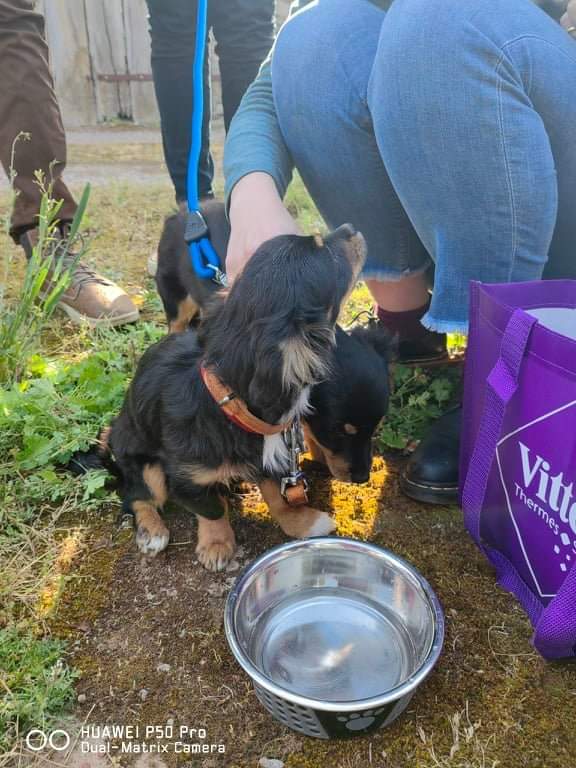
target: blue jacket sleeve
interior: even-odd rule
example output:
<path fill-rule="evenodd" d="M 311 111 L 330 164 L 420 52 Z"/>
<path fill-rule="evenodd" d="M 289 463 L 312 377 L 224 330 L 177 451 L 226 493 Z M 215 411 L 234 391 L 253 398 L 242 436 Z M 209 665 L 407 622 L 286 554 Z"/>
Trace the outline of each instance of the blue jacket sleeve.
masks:
<path fill-rule="evenodd" d="M 274 48 L 263 64 L 257 77 L 245 94 L 230 126 L 224 150 L 225 199 L 228 208 L 231 193 L 236 183 L 245 175 L 258 171 L 268 173 L 275 181 L 279 194 L 283 197 L 290 182 L 293 168 L 293 161 L 282 136 L 275 109 L 272 91 L 271 64 Z"/>

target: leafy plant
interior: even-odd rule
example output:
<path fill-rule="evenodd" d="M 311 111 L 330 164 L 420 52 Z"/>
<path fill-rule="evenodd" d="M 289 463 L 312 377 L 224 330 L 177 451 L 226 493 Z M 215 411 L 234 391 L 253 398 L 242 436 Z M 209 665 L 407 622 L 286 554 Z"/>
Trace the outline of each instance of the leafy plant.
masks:
<path fill-rule="evenodd" d="M 102 471 L 75 478 L 61 467 L 75 451 L 86 449 L 101 429 L 118 411 L 128 382 L 143 350 L 162 335 L 163 331 L 152 324 L 141 323 L 124 333 L 108 329 L 93 332 L 82 340 L 86 348 L 72 359 L 32 356 L 20 380 L 0 390 L 0 559 L 10 565 L 0 573 L 0 626 L 20 619 L 25 615 L 33 619 L 38 586 L 49 570 L 58 548 L 50 533 L 62 515 L 72 515 L 77 519 L 80 513 L 99 509 L 113 498 L 106 485 L 107 475 Z"/>
<path fill-rule="evenodd" d="M 443 413 L 457 399 L 461 384 L 461 371 L 458 366 L 436 369 L 411 368 L 398 365 L 393 371 L 394 389 L 391 395 L 388 414 L 378 435 L 378 442 L 383 449 L 405 449 L 414 441 L 422 438 L 428 426 Z"/>
<path fill-rule="evenodd" d="M 10 267 L 10 256 L 4 255 L 4 273 L 0 294 L 0 382 L 11 383 L 19 379 L 30 355 L 37 347 L 40 334 L 54 312 L 63 294 L 69 286 L 76 265 L 86 250 L 85 244 L 79 240 L 78 234 L 90 195 L 90 186 L 86 185 L 77 208 L 75 216 L 65 240 L 60 236 L 58 215 L 63 201 L 53 200 L 51 183 L 47 185 L 42 174 L 38 171 L 35 180 L 42 192 L 41 205 L 38 219 L 37 238 L 27 267 L 19 301 L 13 304 L 5 302 L 4 289 Z M 70 259 L 71 247 L 77 247 L 74 257 Z M 15 177 L 12 170 L 11 181 Z"/>
<path fill-rule="evenodd" d="M 133 369 L 132 353 L 136 358 L 142 349 L 158 337 L 159 333 L 152 325 L 141 325 L 135 333 L 120 343 L 119 334 L 99 334 L 100 346 L 94 339 L 92 353 L 72 362 L 57 359 L 49 360 L 37 355 L 31 357 L 26 373 L 21 380 L 8 388 L 0 389 L 0 461 L 12 464 L 21 472 L 65 464 L 72 453 L 85 448 L 94 440 L 100 427 L 108 423 L 118 410 Z"/>

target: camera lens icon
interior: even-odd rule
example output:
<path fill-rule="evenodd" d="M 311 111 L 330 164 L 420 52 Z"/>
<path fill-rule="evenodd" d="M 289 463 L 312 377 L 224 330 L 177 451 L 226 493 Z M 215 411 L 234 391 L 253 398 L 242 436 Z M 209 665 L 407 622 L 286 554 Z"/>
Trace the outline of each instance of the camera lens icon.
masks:
<path fill-rule="evenodd" d="M 65 750 L 69 747 L 71 739 L 69 734 L 64 729 L 56 729 L 47 734 L 47 733 L 40 729 L 32 729 L 27 735 L 25 739 L 26 746 L 30 751 L 39 752 L 48 747 L 54 751 L 61 752 Z"/>

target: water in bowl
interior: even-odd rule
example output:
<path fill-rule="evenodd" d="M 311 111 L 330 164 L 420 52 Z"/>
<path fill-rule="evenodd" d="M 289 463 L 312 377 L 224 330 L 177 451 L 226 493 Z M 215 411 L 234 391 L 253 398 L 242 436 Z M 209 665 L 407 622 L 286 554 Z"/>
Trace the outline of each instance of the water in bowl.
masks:
<path fill-rule="evenodd" d="M 405 681 L 418 666 L 415 649 L 407 630 L 394 612 L 374 603 L 358 593 L 328 588 L 310 588 L 297 591 L 280 602 L 260 617 L 251 635 L 249 653 L 255 664 L 267 677 L 283 688 L 307 697 L 330 702 L 356 701 L 383 694 Z"/>

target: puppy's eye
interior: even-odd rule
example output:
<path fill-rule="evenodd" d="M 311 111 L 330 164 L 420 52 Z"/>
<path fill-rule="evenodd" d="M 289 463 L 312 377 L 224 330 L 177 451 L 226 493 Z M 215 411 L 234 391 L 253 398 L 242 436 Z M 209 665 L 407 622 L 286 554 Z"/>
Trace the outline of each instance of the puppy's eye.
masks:
<path fill-rule="evenodd" d="M 345 423 L 343 427 L 343 431 L 348 435 L 356 435 L 358 432 L 358 428 L 354 425 L 349 423 Z"/>

